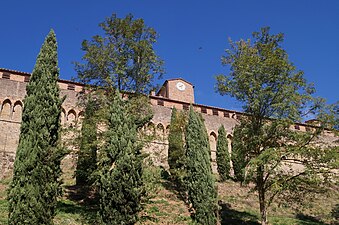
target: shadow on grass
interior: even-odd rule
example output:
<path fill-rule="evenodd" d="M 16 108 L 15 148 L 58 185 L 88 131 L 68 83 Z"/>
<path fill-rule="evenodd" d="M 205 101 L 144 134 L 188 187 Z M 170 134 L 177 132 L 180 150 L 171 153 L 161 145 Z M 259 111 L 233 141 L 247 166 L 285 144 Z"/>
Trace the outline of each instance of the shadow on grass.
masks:
<path fill-rule="evenodd" d="M 167 190 L 175 194 L 178 199 L 186 203 L 187 203 L 187 197 L 185 196 L 185 192 L 183 188 L 179 187 L 179 186 L 176 182 L 169 179 L 167 180 L 163 179 L 161 182 L 161 185 Z"/>
<path fill-rule="evenodd" d="M 328 224 L 323 222 L 315 217 L 314 217 L 300 213 L 299 212 L 296 216 L 296 219 L 300 220 L 299 224 L 297 225 L 306 225 L 310 224 L 319 225 L 330 225 Z"/>
<path fill-rule="evenodd" d="M 71 214 L 79 214 L 84 222 L 88 224 L 98 224 L 98 219 L 97 215 L 98 207 L 98 202 L 97 195 L 96 197 L 88 186 L 82 186 L 75 185 L 71 186 L 65 186 L 65 192 L 68 200 L 62 200 L 58 202 L 57 207 L 57 211 L 62 213 Z"/>
<path fill-rule="evenodd" d="M 90 206 L 84 205 L 79 205 L 76 203 L 69 200 L 65 200 L 67 201 L 59 201 L 57 205 L 57 212 L 61 213 L 70 214 L 79 214 L 83 222 L 86 222 L 86 224 L 98 224 L 97 211 L 97 209 Z"/>
<path fill-rule="evenodd" d="M 232 224 L 235 225 L 260 225 L 260 223 L 258 223 L 258 217 L 255 215 L 251 214 L 247 212 L 242 212 L 232 209 L 231 208 L 229 204 L 225 203 L 218 204 L 221 208 L 219 212 L 220 214 L 221 224 L 224 225 Z"/>

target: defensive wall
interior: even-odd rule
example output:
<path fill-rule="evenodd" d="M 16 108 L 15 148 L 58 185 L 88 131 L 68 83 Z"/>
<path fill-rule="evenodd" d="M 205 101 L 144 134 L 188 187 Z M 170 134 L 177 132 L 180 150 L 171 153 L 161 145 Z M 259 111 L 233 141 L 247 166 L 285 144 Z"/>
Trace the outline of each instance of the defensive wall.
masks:
<path fill-rule="evenodd" d="M 166 81 L 158 93 L 153 93 L 149 96 L 154 115 L 151 121 L 145 128 L 149 132 L 154 132 L 156 138 L 147 146 L 145 147 L 145 151 L 149 152 L 151 157 L 156 165 L 160 165 L 167 168 L 168 142 L 167 138 L 168 136 L 172 108 L 174 107 L 179 110 L 188 110 L 191 103 L 196 111 L 201 112 L 209 137 L 211 151 L 212 169 L 216 173 L 216 145 L 218 134 L 218 128 L 223 124 L 227 133 L 229 148 L 231 152 L 232 134 L 232 130 L 239 120 L 244 114 L 236 111 L 194 103 L 194 86 L 190 83 L 180 78 Z M 26 86 L 30 77 L 29 73 L 0 68 L 0 179 L 12 170 L 19 138 L 23 102 L 26 92 Z M 84 85 L 80 83 L 60 79 L 58 83 L 61 91 L 61 97 L 66 96 L 62 106 L 61 123 L 65 126 L 72 126 L 80 122 L 83 115 L 83 109 L 77 104 L 79 93 L 84 92 Z M 313 125 L 301 123 L 297 123 L 290 129 L 305 131 L 308 129 L 312 129 Z M 331 142 L 336 139 L 332 133 L 326 132 L 323 137 Z"/>

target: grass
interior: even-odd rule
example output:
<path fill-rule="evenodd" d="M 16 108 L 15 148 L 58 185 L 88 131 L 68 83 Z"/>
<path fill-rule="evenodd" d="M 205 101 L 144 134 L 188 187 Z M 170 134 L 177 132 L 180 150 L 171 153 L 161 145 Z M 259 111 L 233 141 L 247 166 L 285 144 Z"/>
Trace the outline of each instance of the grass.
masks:
<path fill-rule="evenodd" d="M 188 207 L 185 203 L 173 184 L 160 176 L 160 169 L 151 168 L 147 170 L 147 175 L 146 179 L 148 183 L 147 190 L 149 194 L 143 201 L 144 210 L 140 214 L 140 220 L 136 225 L 171 224 L 176 225 L 193 224 Z M 259 213 L 256 193 L 250 192 L 250 187 L 243 187 L 232 181 L 228 181 L 223 183 L 218 183 L 218 193 L 220 213 L 220 224 L 247 225 L 259 225 Z M 86 189 L 74 185 L 74 180 L 70 174 L 74 168 L 70 167 L 63 171 L 65 174 L 64 195 L 58 202 L 54 223 L 58 225 L 78 225 L 82 224 L 87 225 L 97 224 L 97 204 L 92 198 L 92 201 L 86 201 L 84 193 Z M 336 191 L 333 195 L 325 196 L 318 196 L 302 208 L 299 208 L 299 212 L 296 212 L 287 206 L 281 207 L 274 205 L 269 212 L 269 220 L 272 225 L 324 225 L 335 224 L 335 220 L 331 215 L 331 211 L 339 201 L 339 196 Z M 6 191 L 11 179 L 0 180 L 0 224 L 3 225 L 7 224 L 8 204 L 6 197 Z"/>

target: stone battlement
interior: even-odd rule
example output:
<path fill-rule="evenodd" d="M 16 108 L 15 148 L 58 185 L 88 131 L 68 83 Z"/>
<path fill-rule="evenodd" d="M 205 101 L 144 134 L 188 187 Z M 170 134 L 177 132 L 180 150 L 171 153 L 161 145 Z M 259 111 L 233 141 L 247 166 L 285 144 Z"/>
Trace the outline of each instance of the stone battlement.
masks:
<path fill-rule="evenodd" d="M 216 144 L 218 133 L 218 129 L 222 124 L 225 127 L 229 141 L 229 149 L 231 149 L 232 133 L 234 127 L 242 116 L 247 116 L 244 113 L 212 106 L 203 105 L 194 103 L 194 87 L 191 83 L 180 78 L 176 79 L 167 80 L 157 94 L 153 93 L 149 96 L 153 110 L 154 116 L 145 129 L 157 134 L 156 139 L 144 150 L 149 152 L 153 160 L 157 165 L 161 165 L 167 168 L 168 143 L 167 139 L 168 135 L 171 116 L 171 111 L 173 107 L 179 110 L 188 110 L 191 103 L 194 109 L 202 114 L 209 137 L 211 151 L 212 167 L 214 172 L 216 172 Z M 26 94 L 26 86 L 30 77 L 29 73 L 0 68 L 0 172 L 0 177 L 12 169 L 20 133 L 21 115 L 23 107 L 23 100 Z M 61 123 L 65 126 L 72 126 L 80 122 L 83 115 L 83 109 L 79 106 L 78 101 L 79 94 L 83 92 L 85 86 L 81 83 L 59 79 L 58 83 L 61 91 L 61 97 L 66 96 L 66 98 L 62 105 Z M 290 128 L 293 130 L 305 131 L 315 128 L 314 121 L 311 120 L 312 124 L 297 123 Z M 333 134 L 325 131 L 325 135 L 329 140 L 336 139 Z"/>

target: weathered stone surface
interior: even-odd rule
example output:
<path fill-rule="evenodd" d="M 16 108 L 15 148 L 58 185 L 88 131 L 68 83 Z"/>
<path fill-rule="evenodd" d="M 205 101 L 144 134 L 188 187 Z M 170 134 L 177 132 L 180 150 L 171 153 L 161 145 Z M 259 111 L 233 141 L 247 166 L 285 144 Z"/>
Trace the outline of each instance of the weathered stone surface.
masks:
<path fill-rule="evenodd" d="M 216 151 L 217 133 L 218 129 L 222 124 L 225 127 L 229 141 L 229 149 L 231 152 L 232 131 L 242 113 L 216 107 L 197 104 L 194 103 L 194 88 L 192 84 L 182 79 L 173 79 L 166 81 L 156 96 L 151 94 L 150 100 L 153 110 L 154 116 L 146 128 L 148 133 L 154 132 L 155 137 L 143 150 L 149 153 L 154 164 L 168 168 L 167 158 L 168 154 L 168 136 L 171 114 L 171 110 L 174 106 L 179 110 L 188 110 L 190 104 L 192 104 L 195 110 L 202 113 L 204 121 L 209 137 L 211 149 L 212 169 L 216 174 Z M 26 85 L 30 74 L 22 72 L 4 69 L 0 69 L 0 179 L 12 170 L 20 132 L 21 114 L 23 105 L 23 101 L 26 91 Z M 83 114 L 82 108 L 79 105 L 78 97 L 83 90 L 83 85 L 72 81 L 59 80 L 59 84 L 61 91 L 61 97 L 66 96 L 62 106 L 62 110 L 61 121 L 64 126 L 73 126 L 80 121 Z M 323 141 L 331 143 L 338 138 L 329 133 L 325 133 Z M 298 124 L 298 129 L 302 131 L 306 130 L 306 124 Z M 70 140 L 74 138 L 74 134 L 68 133 L 68 137 L 63 137 L 64 140 Z M 3 78 L 3 73 L 10 74 L 10 79 Z M 183 83 L 185 88 L 181 87 Z M 76 163 L 76 160 L 71 161 Z M 293 127 L 290 129 L 297 129 Z"/>

